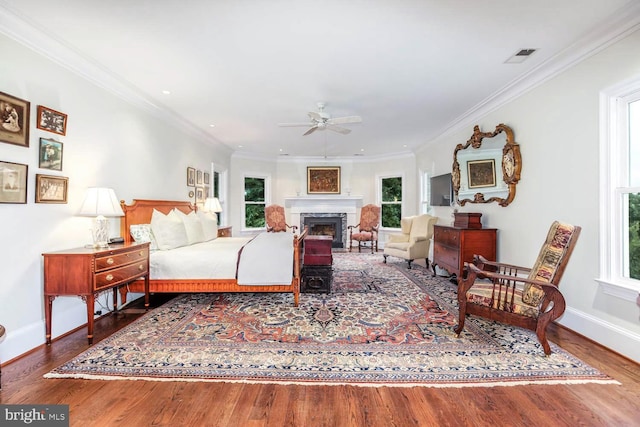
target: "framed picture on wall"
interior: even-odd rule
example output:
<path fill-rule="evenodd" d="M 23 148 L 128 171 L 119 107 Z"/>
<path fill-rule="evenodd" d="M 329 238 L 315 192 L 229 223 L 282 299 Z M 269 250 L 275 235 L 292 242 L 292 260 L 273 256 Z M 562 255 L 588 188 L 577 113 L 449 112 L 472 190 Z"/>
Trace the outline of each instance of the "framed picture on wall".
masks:
<path fill-rule="evenodd" d="M 204 174 L 204 183 L 205 185 L 209 185 L 210 183 L 210 174 L 206 172 Z"/>
<path fill-rule="evenodd" d="M 36 190 L 35 203 L 67 203 L 68 183 L 68 178 L 66 177 L 55 176 L 36 174 Z"/>
<path fill-rule="evenodd" d="M 467 161 L 468 180 L 469 188 L 473 188 L 492 187 L 496 186 L 495 162 L 494 158 L 485 160 Z"/>
<path fill-rule="evenodd" d="M 39 159 L 39 168 L 45 169 L 49 169 L 58 171 L 62 171 L 63 143 L 52 139 L 40 138 Z"/>
<path fill-rule="evenodd" d="M 198 185 L 202 185 L 203 183 L 203 173 L 201 170 L 197 170 L 196 175 L 196 184 Z"/>
<path fill-rule="evenodd" d="M 39 129 L 51 132 L 61 135 L 66 135 L 67 121 L 67 114 L 39 105 L 37 108 L 37 120 L 36 127 Z"/>
<path fill-rule="evenodd" d="M 25 147 L 29 147 L 29 126 L 30 102 L 23 100 L 2 92 L 0 92 L 0 141 Z"/>
<path fill-rule="evenodd" d="M 27 203 L 27 185 L 28 165 L 8 162 L 0 161 L 0 203 L 8 203 L 23 204 Z"/>
<path fill-rule="evenodd" d="M 307 167 L 307 194 L 340 194 L 340 166 L 336 167 Z"/>
<path fill-rule="evenodd" d="M 195 168 L 189 167 L 187 167 L 187 186 L 194 187 L 195 185 L 195 179 L 196 172 Z"/>

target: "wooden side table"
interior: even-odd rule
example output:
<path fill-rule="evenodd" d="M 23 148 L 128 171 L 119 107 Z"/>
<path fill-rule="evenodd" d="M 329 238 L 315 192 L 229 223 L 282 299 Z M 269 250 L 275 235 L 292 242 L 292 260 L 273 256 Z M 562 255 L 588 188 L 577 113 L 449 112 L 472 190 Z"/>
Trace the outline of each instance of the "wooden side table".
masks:
<path fill-rule="evenodd" d="M 113 289 L 113 297 L 114 311 L 117 311 L 117 291 L 118 287 L 137 279 L 144 278 L 145 300 L 145 308 L 149 308 L 149 243 L 126 243 L 112 246 L 106 249 L 78 248 L 54 252 L 44 253 L 44 289 L 46 333 L 46 343 L 51 344 L 52 301 L 58 296 L 65 295 L 73 295 L 80 296 L 87 304 L 87 324 L 88 332 L 87 337 L 90 345 L 93 341 L 94 311 L 94 301 L 97 294 L 106 290 Z"/>
<path fill-rule="evenodd" d="M 219 226 L 218 229 L 218 237 L 232 237 L 232 226 Z"/>
<path fill-rule="evenodd" d="M 434 246 L 434 252 L 432 264 L 433 273 L 434 277 L 436 273 L 436 265 L 446 270 L 451 274 L 455 274 L 458 279 L 462 278 L 465 262 L 472 262 L 475 254 L 483 256 L 489 260 L 496 261 L 496 243 L 497 229 L 491 228 L 466 228 L 435 225 L 433 238 Z"/>

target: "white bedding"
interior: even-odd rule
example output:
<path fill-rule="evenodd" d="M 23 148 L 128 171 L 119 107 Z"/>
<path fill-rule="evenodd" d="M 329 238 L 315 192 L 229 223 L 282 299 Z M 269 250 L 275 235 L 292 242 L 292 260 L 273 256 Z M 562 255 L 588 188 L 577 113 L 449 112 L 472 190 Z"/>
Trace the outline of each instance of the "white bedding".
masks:
<path fill-rule="evenodd" d="M 239 285 L 255 285 L 290 284 L 293 278 L 293 235 L 289 233 L 268 233 L 264 232 L 253 238 L 236 237 L 220 238 L 210 241 L 163 251 L 153 251 L 150 256 L 150 279 L 232 279 L 237 277 Z M 241 248 L 242 254 L 238 263 L 238 253 Z"/>

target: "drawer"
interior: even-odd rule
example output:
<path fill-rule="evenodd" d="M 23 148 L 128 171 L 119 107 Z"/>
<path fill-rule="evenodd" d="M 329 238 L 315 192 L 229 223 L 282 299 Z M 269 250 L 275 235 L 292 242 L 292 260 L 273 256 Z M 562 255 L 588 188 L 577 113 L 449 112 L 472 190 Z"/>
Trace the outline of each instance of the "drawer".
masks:
<path fill-rule="evenodd" d="M 134 262 L 146 260 L 148 256 L 148 252 L 145 248 L 123 253 L 119 253 L 107 256 L 96 258 L 96 271 L 98 272 L 107 269 L 115 268 L 121 266 Z"/>
<path fill-rule="evenodd" d="M 117 268 L 99 273 L 96 274 L 95 279 L 95 290 L 97 290 L 114 286 L 119 283 L 130 281 L 139 277 L 147 273 L 147 259 L 123 267 Z"/>
<path fill-rule="evenodd" d="M 448 228 L 444 228 L 436 227 L 434 235 L 434 241 L 442 244 L 448 246 L 455 246 L 455 247 L 459 246 L 460 235 L 459 231 L 454 229 Z"/>
<path fill-rule="evenodd" d="M 434 244 L 434 262 L 441 264 L 445 264 L 450 266 L 458 270 L 459 264 L 460 256 L 458 248 L 452 248 L 438 244 Z"/>
<path fill-rule="evenodd" d="M 303 260 L 303 265 L 313 265 L 332 266 L 332 254 L 325 255 L 321 254 L 309 254 L 305 252 Z"/>
<path fill-rule="evenodd" d="M 318 244 L 310 245 L 305 243 L 304 250 L 306 255 L 307 254 L 311 254 L 330 255 L 332 252 L 331 241 L 329 241 L 322 245 L 316 245 Z"/>

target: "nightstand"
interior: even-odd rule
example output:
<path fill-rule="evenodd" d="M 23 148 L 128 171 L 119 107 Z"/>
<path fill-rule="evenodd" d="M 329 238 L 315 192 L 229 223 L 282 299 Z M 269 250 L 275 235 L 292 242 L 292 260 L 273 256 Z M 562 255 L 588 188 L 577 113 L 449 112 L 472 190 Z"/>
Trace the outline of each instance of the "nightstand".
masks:
<path fill-rule="evenodd" d="M 127 243 L 114 245 L 108 248 L 95 249 L 91 248 L 80 248 L 44 253 L 44 289 L 46 333 L 46 343 L 51 344 L 52 304 L 56 296 L 71 295 L 80 296 L 87 304 L 87 312 L 88 342 L 92 345 L 93 339 L 94 313 L 94 300 L 98 293 L 106 290 L 113 289 L 113 297 L 114 311 L 117 311 L 117 288 L 139 278 L 144 278 L 145 300 L 145 308 L 149 308 L 149 243 Z"/>
<path fill-rule="evenodd" d="M 232 226 L 219 226 L 218 229 L 218 237 L 232 237 Z"/>

